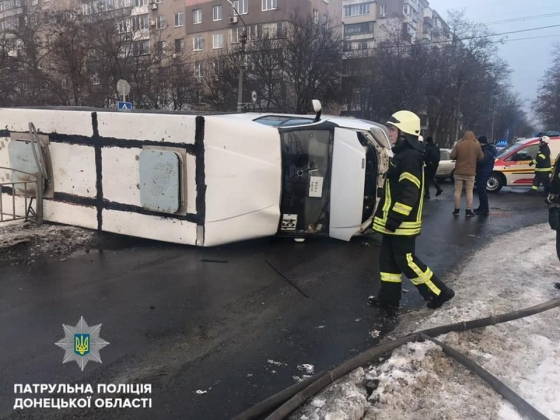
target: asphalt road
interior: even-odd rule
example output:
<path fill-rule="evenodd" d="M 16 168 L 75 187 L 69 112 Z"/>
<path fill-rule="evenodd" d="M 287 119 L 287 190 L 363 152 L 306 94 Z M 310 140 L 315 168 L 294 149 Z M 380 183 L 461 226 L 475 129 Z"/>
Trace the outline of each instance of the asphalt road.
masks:
<path fill-rule="evenodd" d="M 12 419 L 28 418 L 159 419 L 228 419 L 295 382 L 294 377 L 306 374 L 298 365 L 311 364 L 318 373 L 376 344 L 399 321 L 385 318 L 366 304 L 366 298 L 380 287 L 377 272 L 379 241 L 378 237 L 358 238 L 349 243 L 326 239 L 309 240 L 301 244 L 285 239 L 273 238 L 206 250 L 106 235 L 102 251 L 78 252 L 63 262 L 57 259 L 25 267 L 0 267 L 0 417 Z M 523 227 L 546 222 L 547 212 L 542 198 L 506 191 L 491 196 L 491 217 L 469 219 L 452 217 L 452 185 L 446 184 L 444 195 L 426 203 L 423 233 L 416 242 L 419 256 L 452 285 L 454 267 L 467 260 L 470 254 L 496 236 L 517 229 L 523 241 Z M 13 410 L 15 383 L 21 384 L 48 383 L 149 383 L 154 386 L 152 409 L 78 410 Z M 90 362 L 82 373 L 75 362 L 62 364 L 63 350 L 53 344 L 64 337 L 62 324 L 76 325 L 82 314 L 89 325 L 102 324 L 101 337 L 111 344 L 101 350 L 102 364 Z M 415 310 L 423 305 L 418 293 L 405 280 L 404 310 Z M 496 267 L 497 276 L 503 267 Z"/>

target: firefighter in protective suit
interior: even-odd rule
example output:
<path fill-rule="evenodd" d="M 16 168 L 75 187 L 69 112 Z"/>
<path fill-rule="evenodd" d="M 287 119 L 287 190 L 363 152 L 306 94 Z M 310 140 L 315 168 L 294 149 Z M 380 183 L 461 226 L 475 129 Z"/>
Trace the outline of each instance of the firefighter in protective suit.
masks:
<path fill-rule="evenodd" d="M 384 192 L 375 215 L 373 229 L 382 234 L 382 244 L 380 254 L 380 266 L 381 288 L 377 296 L 370 296 L 368 303 L 391 311 L 399 308 L 401 296 L 402 274 L 409 278 L 427 302 L 427 307 L 434 309 L 439 307 L 454 297 L 454 291 L 445 285 L 415 254 L 415 240 L 421 231 L 424 186 L 423 147 L 418 140 L 421 128 L 419 116 L 409 111 L 398 111 L 388 121 L 394 156 L 391 160 L 384 188 Z"/>
<path fill-rule="evenodd" d="M 535 177 L 534 177 L 532 190 L 529 193 L 536 194 L 541 183 L 544 188 L 544 192 L 548 195 L 550 186 L 550 174 L 552 170 L 551 166 L 551 152 L 549 147 L 550 139 L 547 135 L 540 138 L 539 151 L 535 159 L 530 164 L 530 166 L 535 165 Z"/>

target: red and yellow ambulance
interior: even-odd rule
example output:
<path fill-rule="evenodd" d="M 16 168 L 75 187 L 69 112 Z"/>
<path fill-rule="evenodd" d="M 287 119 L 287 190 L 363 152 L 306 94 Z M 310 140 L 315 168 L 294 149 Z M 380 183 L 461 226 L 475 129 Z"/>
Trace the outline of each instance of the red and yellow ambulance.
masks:
<path fill-rule="evenodd" d="M 539 138 L 530 138 L 517 142 L 502 150 L 498 155 L 495 161 L 493 172 L 488 181 L 487 188 L 488 192 L 498 192 L 505 186 L 531 186 L 534 178 L 535 170 L 534 166 L 529 165 L 536 156 L 539 149 Z M 549 145 L 551 152 L 551 157 L 553 166 L 556 158 L 560 152 L 560 136 L 552 137 Z"/>

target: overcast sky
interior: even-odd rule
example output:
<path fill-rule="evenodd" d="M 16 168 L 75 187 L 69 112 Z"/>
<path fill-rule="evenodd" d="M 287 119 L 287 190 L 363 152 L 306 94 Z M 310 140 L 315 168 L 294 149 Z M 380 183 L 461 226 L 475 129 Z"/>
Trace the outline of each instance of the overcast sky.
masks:
<path fill-rule="evenodd" d="M 484 23 L 496 33 L 516 31 L 560 24 L 560 0 L 429 0 L 431 7 L 440 13 L 443 17 L 447 17 L 447 11 L 464 10 L 468 20 Z M 509 41 L 503 45 L 499 45 L 500 56 L 509 63 L 513 71 L 511 78 L 514 89 L 521 94 L 521 99 L 526 100 L 525 109 L 529 110 L 531 103 L 536 97 L 539 81 L 545 72 L 552 64 L 551 55 L 553 44 L 560 42 L 560 26 L 559 27 L 518 33 L 496 37 L 496 39 L 508 37 Z M 530 37 L 534 38 L 516 41 L 511 40 Z M 498 21 L 510 20 L 510 22 L 498 22 Z"/>

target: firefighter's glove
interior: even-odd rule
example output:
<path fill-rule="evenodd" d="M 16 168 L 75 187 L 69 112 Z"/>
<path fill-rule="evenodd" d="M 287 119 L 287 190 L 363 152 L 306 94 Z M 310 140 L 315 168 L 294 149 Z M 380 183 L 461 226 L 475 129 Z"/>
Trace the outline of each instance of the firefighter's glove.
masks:
<path fill-rule="evenodd" d="M 535 164 L 534 161 L 531 161 L 529 164 L 529 166 L 533 166 Z"/>
<path fill-rule="evenodd" d="M 387 231 L 391 232 L 395 232 L 401 224 L 401 221 L 394 219 L 389 217 L 385 226 Z"/>

